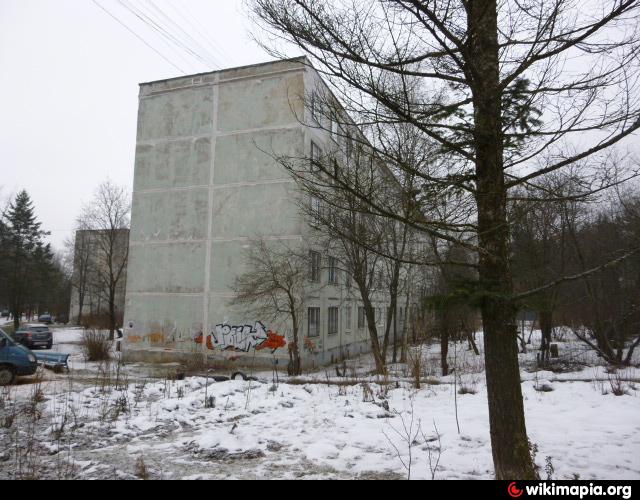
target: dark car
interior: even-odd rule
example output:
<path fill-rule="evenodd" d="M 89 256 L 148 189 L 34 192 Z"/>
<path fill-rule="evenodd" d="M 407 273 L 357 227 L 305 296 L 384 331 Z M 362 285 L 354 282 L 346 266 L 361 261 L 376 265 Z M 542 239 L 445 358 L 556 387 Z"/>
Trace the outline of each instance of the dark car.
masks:
<path fill-rule="evenodd" d="M 47 324 L 48 325 L 53 324 L 53 317 L 49 314 L 43 314 L 38 317 L 38 321 L 41 323 Z"/>
<path fill-rule="evenodd" d="M 24 347 L 17 344 L 0 328 L 0 386 L 12 384 L 16 376 L 24 376 L 33 375 L 37 369 L 37 361 L 33 353 L 32 353 Z"/>
<path fill-rule="evenodd" d="M 55 317 L 55 321 L 57 324 L 61 324 L 65 325 L 68 324 L 69 320 L 69 318 L 67 314 L 60 314 Z"/>
<path fill-rule="evenodd" d="M 0 317 L 3 318 L 9 318 L 10 316 L 10 311 L 8 310 L 4 310 L 0 313 Z"/>
<path fill-rule="evenodd" d="M 47 325 L 43 324 L 28 324 L 20 327 L 20 329 L 14 333 L 14 340 L 19 343 L 31 349 L 41 347 L 48 349 L 51 349 L 53 344 L 53 336 L 51 331 Z"/>

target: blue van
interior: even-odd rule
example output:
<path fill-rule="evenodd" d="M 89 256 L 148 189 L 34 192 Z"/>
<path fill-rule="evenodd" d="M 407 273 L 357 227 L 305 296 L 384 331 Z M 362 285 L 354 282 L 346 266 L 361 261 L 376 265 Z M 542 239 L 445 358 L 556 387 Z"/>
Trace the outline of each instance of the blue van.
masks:
<path fill-rule="evenodd" d="M 0 386 L 5 386 L 14 382 L 16 376 L 25 376 L 32 375 L 36 372 L 38 365 L 35 355 L 25 347 L 16 343 L 0 328 Z"/>

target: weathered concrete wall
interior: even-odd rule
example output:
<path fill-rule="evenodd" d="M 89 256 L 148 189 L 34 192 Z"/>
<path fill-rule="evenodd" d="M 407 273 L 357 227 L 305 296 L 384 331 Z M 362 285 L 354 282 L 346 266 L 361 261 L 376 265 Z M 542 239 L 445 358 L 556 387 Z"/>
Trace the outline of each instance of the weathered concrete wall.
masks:
<path fill-rule="evenodd" d="M 292 181 L 265 151 L 277 151 L 284 154 L 304 154 L 304 132 L 295 115 L 295 109 L 303 111 L 304 65 L 288 62 L 264 65 L 154 83 L 141 86 L 132 219 L 129 274 L 125 323 L 128 348 L 171 348 L 191 350 L 195 347 L 206 350 L 206 344 L 195 344 L 194 339 L 200 332 L 213 332 L 217 324 L 251 325 L 260 320 L 228 306 L 231 285 L 244 266 L 243 250 L 249 240 L 259 237 L 300 240 L 301 222 L 295 206 Z M 288 329 L 286 322 L 268 328 Z"/>

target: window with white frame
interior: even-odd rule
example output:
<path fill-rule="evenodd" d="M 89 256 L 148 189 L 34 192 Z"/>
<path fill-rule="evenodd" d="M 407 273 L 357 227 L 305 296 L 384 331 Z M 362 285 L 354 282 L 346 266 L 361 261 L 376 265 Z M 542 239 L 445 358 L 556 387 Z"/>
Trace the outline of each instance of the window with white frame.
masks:
<path fill-rule="evenodd" d="M 313 227 L 317 227 L 321 223 L 322 215 L 323 215 L 322 208 L 322 202 L 318 197 L 311 196 L 310 201 L 310 223 Z"/>
<path fill-rule="evenodd" d="M 334 335 L 338 333 L 339 315 L 339 307 L 328 307 L 328 335 Z"/>
<path fill-rule="evenodd" d="M 338 143 L 339 139 L 339 125 L 336 119 L 331 120 L 331 135 L 333 140 L 337 143 Z"/>
<path fill-rule="evenodd" d="M 318 283 L 320 280 L 320 269 L 321 257 L 319 252 L 311 251 L 309 253 L 310 274 L 309 278 L 311 282 Z"/>
<path fill-rule="evenodd" d="M 311 111 L 311 115 L 314 121 L 319 124 L 320 122 L 320 112 L 319 105 L 320 105 L 317 92 L 313 91 L 311 95 L 311 101 L 310 105 Z"/>
<path fill-rule="evenodd" d="M 351 331 L 352 323 L 352 307 L 349 305 L 345 307 L 345 329 L 346 333 Z"/>
<path fill-rule="evenodd" d="M 331 284 L 338 284 L 338 260 L 334 257 L 329 257 L 328 262 L 328 282 Z"/>
<path fill-rule="evenodd" d="M 310 170 L 312 173 L 316 173 L 320 171 L 320 167 L 319 164 L 321 160 L 322 156 L 322 150 L 316 143 L 312 141 L 311 143 Z"/>
<path fill-rule="evenodd" d="M 359 305 L 358 310 L 358 327 L 359 331 L 364 329 L 366 325 L 366 321 L 365 308 Z"/>
<path fill-rule="evenodd" d="M 346 156 L 348 160 L 352 158 L 354 147 L 353 139 L 349 130 L 347 130 L 345 134 L 345 150 Z"/>
<path fill-rule="evenodd" d="M 307 337 L 311 338 L 320 336 L 320 307 L 308 307 L 308 332 Z"/>

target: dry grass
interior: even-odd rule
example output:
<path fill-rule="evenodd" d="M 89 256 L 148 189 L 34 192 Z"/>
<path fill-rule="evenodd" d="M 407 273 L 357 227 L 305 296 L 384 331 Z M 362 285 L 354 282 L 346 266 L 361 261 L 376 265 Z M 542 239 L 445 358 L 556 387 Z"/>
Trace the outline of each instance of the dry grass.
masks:
<path fill-rule="evenodd" d="M 135 474 L 139 479 L 144 480 L 149 480 L 149 472 L 144 460 L 145 459 L 141 456 L 136 460 L 135 469 Z"/>

